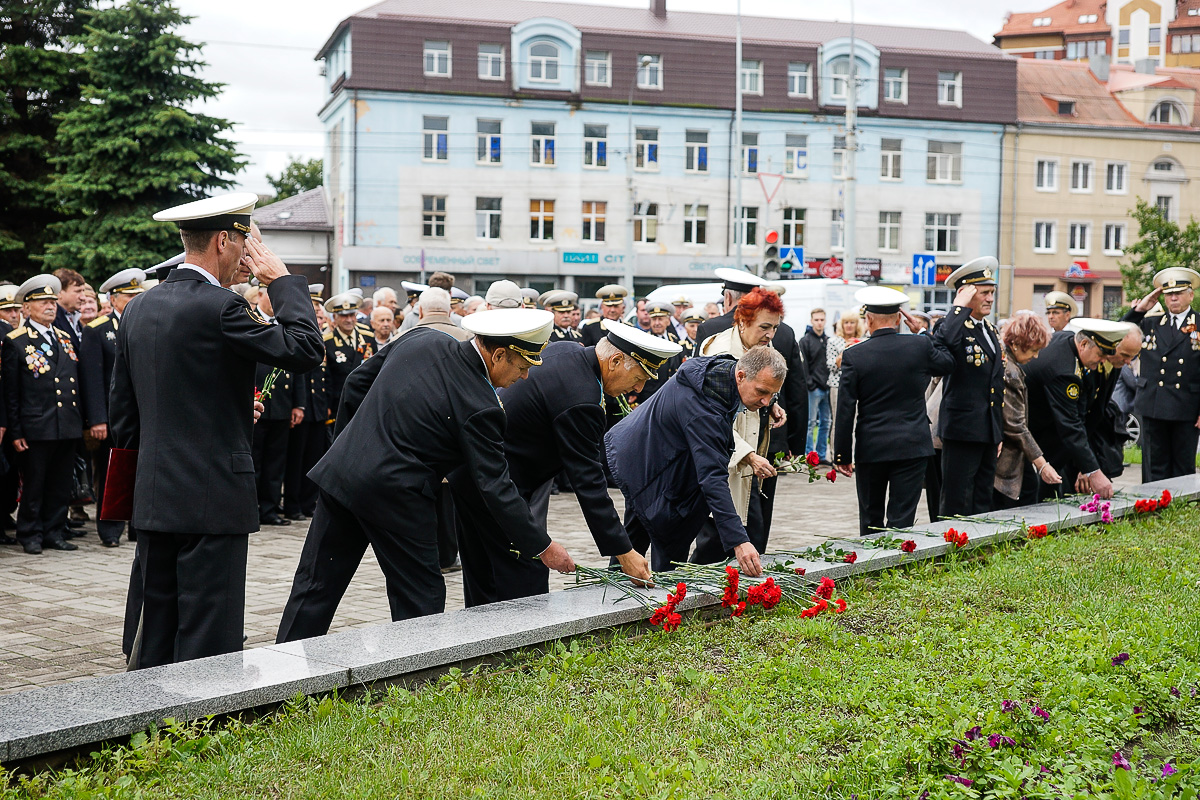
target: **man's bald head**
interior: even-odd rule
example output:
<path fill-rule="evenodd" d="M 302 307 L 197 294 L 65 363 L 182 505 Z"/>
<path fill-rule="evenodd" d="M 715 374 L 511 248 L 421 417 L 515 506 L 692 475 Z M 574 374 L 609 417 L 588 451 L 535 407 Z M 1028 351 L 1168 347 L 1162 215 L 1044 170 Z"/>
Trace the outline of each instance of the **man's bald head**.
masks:
<path fill-rule="evenodd" d="M 1140 354 L 1142 348 L 1143 334 L 1141 328 L 1135 325 L 1130 325 L 1130 329 L 1118 344 L 1115 353 L 1105 356 L 1105 361 L 1118 368 L 1124 367 Z"/>

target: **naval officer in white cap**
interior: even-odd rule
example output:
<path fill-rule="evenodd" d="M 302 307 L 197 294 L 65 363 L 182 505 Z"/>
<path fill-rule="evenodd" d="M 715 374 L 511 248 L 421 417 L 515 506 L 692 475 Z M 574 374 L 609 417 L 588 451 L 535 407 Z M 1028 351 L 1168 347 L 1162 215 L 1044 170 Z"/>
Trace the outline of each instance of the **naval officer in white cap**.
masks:
<path fill-rule="evenodd" d="M 537 525 L 511 478 L 504 452 L 505 412 L 496 391 L 524 378 L 530 368 L 539 364 L 554 321 L 551 313 L 537 309 L 488 310 L 465 317 L 462 326 L 476 337 L 461 341 L 433 328 L 417 328 L 387 346 L 377 378 L 326 455 L 309 474 L 321 491 L 277 637 L 282 642 L 324 635 L 369 543 L 385 576 L 393 621 L 444 612 L 446 590 L 439 564 L 437 506 L 434 490 L 449 473 L 461 468 L 474 485 L 486 509 L 518 551 L 561 573 L 575 570 L 570 554 Z"/>
<path fill-rule="evenodd" d="M 134 615 L 140 606 L 141 629 L 130 667 L 148 667 L 237 651 L 242 648 L 248 535 L 260 528 L 251 449 L 256 363 L 305 372 L 320 364 L 324 351 L 304 276 L 290 275 L 282 260 L 250 236 L 254 194 L 242 193 L 214 197 L 159 212 L 154 218 L 179 225 L 186 257 L 159 286 L 130 300 L 121 317 L 111 391 L 110 426 L 115 449 L 137 450 L 131 526 L 138 531 L 137 550 L 140 579 L 144 602 L 128 604 Z M 244 258 L 275 307 L 276 324 L 271 324 L 241 296 L 227 289 Z M 108 479 L 130 482 L 129 475 L 109 474 Z"/>

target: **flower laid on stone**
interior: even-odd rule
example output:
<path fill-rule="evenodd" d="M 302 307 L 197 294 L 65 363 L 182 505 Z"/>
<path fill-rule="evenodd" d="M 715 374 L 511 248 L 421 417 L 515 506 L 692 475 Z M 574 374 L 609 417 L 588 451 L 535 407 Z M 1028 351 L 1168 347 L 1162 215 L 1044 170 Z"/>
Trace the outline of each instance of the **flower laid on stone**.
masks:
<path fill-rule="evenodd" d="M 761 605 L 764 610 L 770 610 L 781 602 L 783 595 L 782 588 L 775 584 L 773 577 L 769 577 L 763 582 L 753 586 L 747 591 L 746 600 L 746 607 Z"/>
<path fill-rule="evenodd" d="M 805 460 L 808 465 L 815 467 L 820 464 L 820 459 L 819 454 L 814 451 L 809 451 L 806 455 Z"/>
<path fill-rule="evenodd" d="M 731 565 L 725 566 L 726 579 L 722 601 L 722 606 L 726 608 L 733 608 L 737 606 L 739 599 L 739 573 L 737 569 Z"/>
<path fill-rule="evenodd" d="M 969 539 L 965 531 L 958 531 L 953 528 L 951 528 L 943 534 L 944 541 L 955 544 L 958 549 L 968 544 Z"/>
<path fill-rule="evenodd" d="M 848 564 L 852 564 L 856 562 L 858 554 L 854 551 L 851 551 L 845 554 L 843 561 Z"/>
<path fill-rule="evenodd" d="M 837 471 L 834 469 L 830 469 L 825 476 L 827 480 L 831 483 L 835 482 L 837 477 Z"/>
<path fill-rule="evenodd" d="M 916 548 L 916 544 L 914 540 L 905 540 L 900 546 L 900 550 L 905 553 L 910 553 L 914 552 Z"/>
<path fill-rule="evenodd" d="M 1048 535 L 1048 529 L 1046 524 L 1039 525 L 1027 526 L 1026 531 L 1027 537 L 1030 539 L 1038 539 L 1043 538 Z"/>
<path fill-rule="evenodd" d="M 687 585 L 680 581 L 676 586 L 676 592 L 668 595 L 667 602 L 653 612 L 649 620 L 651 625 L 656 627 L 661 626 L 665 632 L 670 632 L 678 629 L 682 622 L 682 616 L 676 610 L 677 605 L 687 596 Z"/>

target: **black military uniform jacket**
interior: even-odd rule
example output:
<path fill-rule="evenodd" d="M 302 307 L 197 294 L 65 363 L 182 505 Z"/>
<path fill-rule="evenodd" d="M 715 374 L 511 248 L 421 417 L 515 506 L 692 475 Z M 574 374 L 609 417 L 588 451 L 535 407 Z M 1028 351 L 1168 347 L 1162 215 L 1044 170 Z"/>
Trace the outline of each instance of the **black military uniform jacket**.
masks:
<path fill-rule="evenodd" d="M 196 269 L 179 267 L 159 285 L 130 300 L 121 319 L 110 399 L 110 429 L 116 448 L 138 449 L 132 525 L 148 531 L 200 534 L 246 534 L 260 529 L 251 446 L 256 366 L 261 363 L 304 372 L 320 364 L 323 345 L 304 276 L 280 276 L 267 288 L 279 324 L 272 324 L 238 294 L 210 282 Z"/>
<path fill-rule="evenodd" d="M 323 335 L 326 354 L 325 363 L 328 371 L 331 406 L 336 407 L 346 377 L 365 360 L 375 353 L 375 343 L 373 334 L 366 336 L 357 328 L 348 336 L 333 327 Z"/>
<path fill-rule="evenodd" d="M 839 464 L 883 462 L 934 455 L 930 424 L 926 411 L 925 393 L 931 377 L 946 375 L 955 368 L 954 356 L 943 345 L 926 335 L 901 335 L 893 328 L 882 328 L 860 343 L 845 349 L 842 360 L 834 437 L 834 462 Z M 851 457 L 851 442 L 855 451 Z"/>
<path fill-rule="evenodd" d="M 305 408 L 307 392 L 307 383 L 304 375 L 283 369 L 276 377 L 273 383 L 270 396 L 262 399 L 264 410 L 259 421 L 290 421 L 292 408 Z M 261 390 L 265 381 L 273 368 L 261 363 L 256 366 L 255 390 Z"/>
<path fill-rule="evenodd" d="M 81 377 L 85 385 L 87 404 L 85 411 L 85 425 L 90 426 L 108 422 L 108 401 L 116 355 L 116 341 L 120 323 L 120 316 L 113 313 L 100 316 L 84 327 L 81 339 L 80 355 L 83 368 Z"/>
<path fill-rule="evenodd" d="M 376 380 L 327 453 L 309 473 L 309 477 L 340 504 L 402 538 L 431 542 L 437 530 L 414 526 L 408 504 L 422 496 L 433 505 L 436 488 L 450 471 L 464 466 L 484 499 L 488 511 L 522 553 L 540 554 L 552 543 L 550 537 L 538 528 L 510 476 L 504 452 L 505 413 L 490 382 L 484 362 L 473 340 L 460 341 L 436 330 L 414 329 L 387 346 Z"/>
<path fill-rule="evenodd" d="M 998 330 L 987 320 L 974 320 L 968 307 L 954 306 L 951 312 L 934 328 L 933 339 L 948 350 L 955 359 L 955 369 L 943 381 L 943 399 L 940 407 L 937 434 L 939 438 L 960 441 L 997 444 L 1002 441 L 1003 423 L 1004 373 L 1003 352 Z"/>
<path fill-rule="evenodd" d="M 78 355 L 67 332 L 56 327 L 50 328 L 57 340 L 54 346 L 31 325 L 27 324 L 12 331 L 5 336 L 0 354 L 1 384 L 3 389 L 4 415 L 10 440 L 52 441 L 82 438 L 83 429 L 83 387 L 79 375 Z"/>
<path fill-rule="evenodd" d="M 603 326 L 605 319 L 603 317 L 596 320 L 584 322 L 579 331 L 580 337 L 579 341 L 583 346 L 588 347 L 594 346 L 607 335 L 606 330 Z"/>
<path fill-rule="evenodd" d="M 322 363 L 316 368 L 302 376 L 304 381 L 305 393 L 302 405 L 304 409 L 304 421 L 309 422 L 326 423 L 334 418 L 336 411 L 330 399 L 328 366 L 324 357 Z"/>
<path fill-rule="evenodd" d="M 550 343 L 566 341 L 569 342 L 580 343 L 582 339 L 582 334 L 577 330 L 573 328 L 561 328 L 555 325 L 551 332 L 549 340 Z"/>
<path fill-rule="evenodd" d="M 1121 320 L 1141 325 L 1144 336 L 1134 411 L 1142 417 L 1174 421 L 1196 421 L 1200 416 L 1200 332 L 1196 310 L 1188 310 L 1181 329 L 1175 327 L 1169 314 L 1156 318 L 1146 318 L 1145 313 L 1131 310 Z"/>
<path fill-rule="evenodd" d="M 685 352 L 681 351 L 680 353 L 670 358 L 657 371 L 658 377 L 647 380 L 642 390 L 636 394 L 636 402 L 641 403 L 646 401 L 673 377 L 685 359 Z M 679 344 L 679 336 L 669 327 L 660 338 Z"/>
<path fill-rule="evenodd" d="M 1088 411 L 1088 377 L 1079 359 L 1073 333 L 1063 331 L 1054 334 L 1049 345 L 1039 352 L 1039 357 L 1022 366 L 1026 377 L 1028 427 L 1046 457 L 1056 468 L 1072 468 L 1081 473 L 1090 473 L 1101 467 L 1089 444 L 1085 421 Z"/>
<path fill-rule="evenodd" d="M 1128 437 L 1125 424 L 1125 417 L 1112 398 L 1115 389 L 1120 380 L 1120 370 L 1103 361 L 1097 369 L 1086 372 L 1084 390 L 1087 394 L 1085 425 L 1090 449 L 1096 456 L 1101 470 L 1110 478 L 1120 475 L 1124 469 L 1124 443 Z"/>

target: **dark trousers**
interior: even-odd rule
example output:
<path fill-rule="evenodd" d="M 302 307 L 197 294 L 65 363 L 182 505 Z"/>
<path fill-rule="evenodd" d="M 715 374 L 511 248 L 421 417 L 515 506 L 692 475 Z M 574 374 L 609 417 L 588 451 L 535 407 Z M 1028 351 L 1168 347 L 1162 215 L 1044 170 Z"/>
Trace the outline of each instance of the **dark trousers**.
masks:
<path fill-rule="evenodd" d="M 459 552 L 458 542 L 461 526 L 453 494 L 448 485 L 444 480 L 437 489 L 437 537 L 439 565 L 441 569 L 446 569 L 452 566 L 458 558 Z"/>
<path fill-rule="evenodd" d="M 460 521 L 459 549 L 463 568 L 464 599 L 467 607 L 549 593 L 549 569 L 530 554 L 517 553 L 488 512 L 471 477 L 460 470 L 452 475 L 451 484 Z M 530 492 L 522 492 L 522 497 L 528 502 L 535 522 L 541 530 L 546 530 L 552 480 Z"/>
<path fill-rule="evenodd" d="M 143 600 L 143 581 L 141 567 L 141 562 L 135 551 L 127 593 L 126 605 L 122 636 L 122 651 L 128 661 L 133 652 L 136 637 L 141 620 L 141 612 Z M 131 541 L 136 541 L 136 534 L 131 526 Z"/>
<path fill-rule="evenodd" d="M 243 639 L 248 535 L 215 535 L 168 533 L 138 530 L 137 554 L 142 580 L 143 597 L 138 644 L 130 665 L 140 669 L 241 651 Z"/>
<path fill-rule="evenodd" d="M 766 552 L 769 536 L 771 519 L 773 512 L 773 501 L 778 479 L 777 477 L 770 478 L 760 484 L 756 476 L 752 484 L 747 513 L 746 530 L 750 541 L 760 553 Z M 733 553 L 723 548 L 715 525 L 710 518 L 701 528 L 695 540 L 695 547 L 688 560 L 692 563 L 703 564 L 711 564 L 733 558 Z"/>
<path fill-rule="evenodd" d="M 866 536 L 884 527 L 907 528 L 914 524 L 921 493 L 922 482 L 928 466 L 928 457 L 913 458 L 855 464 L 855 476 L 859 510 L 860 536 Z"/>
<path fill-rule="evenodd" d="M 1148 466 L 1144 470 L 1144 475 L 1148 482 L 1194 474 L 1199 430 L 1194 426 L 1195 421 L 1175 421 L 1144 417 L 1142 421 L 1142 438 L 1143 460 Z"/>
<path fill-rule="evenodd" d="M 372 547 L 385 577 L 392 621 L 444 612 L 446 590 L 439 566 L 436 536 L 436 507 L 431 498 L 423 494 L 411 496 L 402 531 L 392 531 L 357 516 L 325 492 L 321 492 L 298 565 L 290 596 L 284 610 L 277 638 L 280 643 L 325 635 L 368 545 Z"/>
<path fill-rule="evenodd" d="M 254 464 L 257 495 L 260 520 L 282 514 L 282 494 L 286 463 L 288 436 L 290 425 L 290 420 L 272 420 L 266 421 L 260 419 L 253 427 L 252 453 Z"/>
<path fill-rule="evenodd" d="M 21 499 L 16 521 L 16 535 L 23 543 L 62 540 L 66 527 L 68 506 L 72 498 L 74 469 L 77 439 L 43 441 L 27 441 L 28 449 L 19 455 L 22 482 Z"/>
<path fill-rule="evenodd" d="M 319 489 L 306 475 L 327 451 L 332 427 L 321 421 L 306 420 L 289 431 L 284 484 L 284 512 L 291 517 L 301 513 L 311 516 L 315 510 Z"/>
<path fill-rule="evenodd" d="M 940 498 L 942 482 L 942 453 L 941 449 L 935 449 L 935 454 L 927 460 L 924 484 L 928 514 L 930 521 L 937 521 L 940 517 Z"/>
<path fill-rule="evenodd" d="M 650 558 L 651 569 L 656 572 L 672 571 L 675 563 L 687 563 L 689 552 L 696 537 L 682 537 L 667 542 L 660 538 L 653 541 L 653 547 Z M 642 522 L 637 516 L 627 511 L 624 524 L 634 550 L 644 556 L 651 547 L 651 535 Z M 711 527 L 713 535 L 716 535 L 715 524 L 710 517 L 706 520 L 697 520 L 697 534 L 700 534 L 705 526 Z M 612 559 L 609 565 L 615 565 L 616 561 Z"/>
<path fill-rule="evenodd" d="M 993 495 L 993 508 L 997 510 L 1004 510 L 1032 504 L 1039 502 L 1039 493 L 1043 484 L 1039 479 L 1036 471 L 1029 460 L 1026 459 L 1022 477 L 1022 483 L 1018 497 L 1014 499 L 994 490 Z"/>
<path fill-rule="evenodd" d="M 991 443 L 969 442 L 942 438 L 942 488 L 939 513 L 944 517 L 980 514 L 991 510 L 997 454 L 997 444 Z"/>
<path fill-rule="evenodd" d="M 106 440 L 92 454 L 93 473 L 96 505 L 96 523 L 99 536 L 102 541 L 109 542 L 118 542 L 125 528 L 125 523 L 121 521 L 106 520 L 102 519 L 103 511 L 103 498 L 106 481 L 107 471 L 111 447 L 111 441 Z"/>
<path fill-rule="evenodd" d="M 12 516 L 17 510 L 20 483 L 20 473 L 18 465 L 18 456 L 9 439 L 5 437 L 2 448 L 4 471 L 0 478 L 0 514 Z"/>

